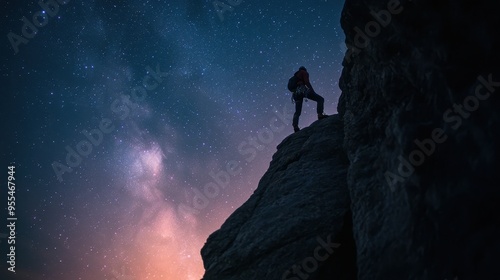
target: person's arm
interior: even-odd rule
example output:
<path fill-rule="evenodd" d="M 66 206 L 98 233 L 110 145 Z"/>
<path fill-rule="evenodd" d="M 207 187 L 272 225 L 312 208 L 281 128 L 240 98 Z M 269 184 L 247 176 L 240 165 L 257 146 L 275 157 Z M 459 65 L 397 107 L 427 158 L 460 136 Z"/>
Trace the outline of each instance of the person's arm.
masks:
<path fill-rule="evenodd" d="M 314 91 L 309 79 L 309 75 L 307 71 L 303 71 L 303 75 L 302 75 L 304 83 L 307 87 Z"/>

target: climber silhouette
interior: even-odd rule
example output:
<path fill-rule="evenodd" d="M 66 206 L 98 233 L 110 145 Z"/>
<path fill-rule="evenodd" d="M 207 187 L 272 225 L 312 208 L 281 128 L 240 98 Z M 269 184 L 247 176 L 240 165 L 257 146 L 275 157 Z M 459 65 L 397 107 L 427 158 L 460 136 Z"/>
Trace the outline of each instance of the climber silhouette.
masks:
<path fill-rule="evenodd" d="M 295 103 L 295 111 L 292 124 L 295 132 L 299 131 L 298 122 L 301 114 L 302 106 L 304 98 L 310 99 L 317 102 L 317 108 L 318 120 L 325 118 L 329 115 L 323 113 L 324 107 L 324 98 L 316 93 L 313 88 L 310 82 L 309 78 L 309 74 L 304 66 L 301 66 L 298 71 L 294 75 L 294 83 L 296 80 L 296 88 L 293 92 L 293 96 L 292 97 Z"/>

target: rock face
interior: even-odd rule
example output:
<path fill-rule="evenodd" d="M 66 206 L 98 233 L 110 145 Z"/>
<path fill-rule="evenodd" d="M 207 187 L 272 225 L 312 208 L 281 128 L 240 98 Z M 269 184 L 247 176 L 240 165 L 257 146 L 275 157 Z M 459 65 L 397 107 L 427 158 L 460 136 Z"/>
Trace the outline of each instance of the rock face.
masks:
<path fill-rule="evenodd" d="M 284 140 L 252 197 L 230 217 L 219 230 L 210 236 L 202 252 L 206 270 L 204 280 L 245 279 L 438 279 L 498 279 L 499 271 L 495 268 L 500 250 L 500 111 L 500 22 L 498 1 L 346 0 L 342 16 L 342 24 L 349 49 L 346 55 L 340 84 L 342 91 L 338 109 L 339 114 L 318 122 Z M 327 250 L 323 243 L 331 243 Z"/>
<path fill-rule="evenodd" d="M 500 205 L 500 70 L 498 1 L 400 1 L 389 1 L 347 0 L 343 11 L 342 24 L 352 56 L 346 56 L 340 85 L 343 92 L 338 109 L 345 126 L 344 146 L 350 162 L 347 179 L 353 216 L 353 229 L 357 250 L 358 279 L 497 279 L 500 274 L 494 264 L 499 261 Z M 398 10 L 380 32 L 363 45 L 357 30 L 365 30 L 370 21 L 376 22 L 372 12 L 378 13 L 383 19 L 382 12 Z"/>
<path fill-rule="evenodd" d="M 333 116 L 316 123 L 288 137 L 279 145 L 268 170 L 261 180 L 257 189 L 249 199 L 227 219 L 220 229 L 209 237 L 202 253 L 206 269 L 205 280 L 246 279 L 300 279 L 293 277 L 307 276 L 311 279 L 331 279 L 327 276 L 333 273 L 346 276 L 338 279 L 354 279 L 346 277 L 355 273 L 354 251 L 351 228 L 350 203 L 346 180 L 348 161 L 342 148 L 343 136 L 343 125 L 338 116 Z M 291 271 L 295 265 L 297 272 Z"/>

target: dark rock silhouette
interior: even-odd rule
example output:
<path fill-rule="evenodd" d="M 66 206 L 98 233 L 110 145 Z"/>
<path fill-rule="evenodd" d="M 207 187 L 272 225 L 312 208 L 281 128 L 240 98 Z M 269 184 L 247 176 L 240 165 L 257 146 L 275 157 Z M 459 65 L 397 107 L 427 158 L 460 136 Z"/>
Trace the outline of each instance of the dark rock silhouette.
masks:
<path fill-rule="evenodd" d="M 280 144 L 271 164 L 252 197 L 229 218 L 220 229 L 210 236 L 202 251 L 206 272 L 204 280 L 245 279 L 385 279 L 497 279 L 500 272 L 495 268 L 500 250 L 500 152 L 500 22 L 498 1 L 403 1 L 347 0 L 342 15 L 342 26 L 346 34 L 347 52 L 340 84 L 342 92 L 338 107 L 339 115 L 322 120 L 288 137 Z M 314 254 L 316 248 L 328 236 L 338 245 L 327 259 L 320 262 Z"/>
<path fill-rule="evenodd" d="M 352 274 L 354 269 L 342 263 L 348 261 L 353 265 L 354 252 L 351 229 L 352 229 L 349 207 L 350 203 L 346 182 L 346 173 L 348 161 L 342 149 L 343 133 L 342 123 L 338 116 L 331 116 L 310 126 L 288 137 L 279 145 L 268 170 L 261 180 L 259 186 L 250 199 L 232 214 L 218 231 L 209 237 L 202 253 L 206 268 L 204 279 L 282 279 L 283 275 L 295 265 L 301 266 L 305 258 L 315 257 L 315 249 L 324 242 L 340 244 L 330 253 L 325 249 L 319 249 L 316 255 L 321 257 L 316 261 L 318 268 L 314 269 L 314 262 L 302 272 L 314 279 L 330 279 L 317 277 L 326 275 L 331 266 L 326 264 L 337 263 L 341 264 L 339 273 Z M 293 279 L 293 273 L 286 279 Z"/>
<path fill-rule="evenodd" d="M 350 195 L 357 254 L 358 279 L 497 279 L 500 273 L 493 263 L 498 262 L 500 223 L 500 201 L 500 52 L 500 18 L 497 14 L 500 5 L 499 1 L 400 1 L 401 11 L 363 48 L 349 61 L 345 60 L 340 86 L 343 92 L 338 109 L 345 126 L 344 147 L 350 161 L 347 179 Z M 348 45 L 355 47 L 356 26 L 364 29 L 369 20 L 375 20 L 369 11 L 387 10 L 389 1 L 349 1 L 345 4 L 342 21 Z"/>

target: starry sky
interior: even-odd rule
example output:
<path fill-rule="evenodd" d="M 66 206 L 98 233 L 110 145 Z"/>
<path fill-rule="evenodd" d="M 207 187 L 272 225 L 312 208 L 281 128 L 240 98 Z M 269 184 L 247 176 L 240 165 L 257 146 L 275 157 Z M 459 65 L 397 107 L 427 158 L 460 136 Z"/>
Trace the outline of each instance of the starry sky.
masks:
<path fill-rule="evenodd" d="M 44 8 L 35 1 L 4 1 L 0 2 L 2 14 L 1 75 L 2 92 L 1 110 L 1 156 L 2 180 L 0 221 L 5 224 L 7 213 L 7 165 L 16 165 L 16 274 L 8 273 L 5 261 L 7 250 L 6 227 L 2 226 L 0 232 L 2 262 L 0 274 L 8 279 L 200 279 L 204 271 L 199 252 L 209 234 L 217 229 L 231 213 L 250 197 L 268 166 L 277 145 L 292 132 L 291 119 L 294 110 L 286 86 L 289 77 L 302 65 L 306 66 L 316 92 L 325 98 L 325 114 L 335 114 L 340 91 L 338 85 L 344 53 L 344 36 L 339 23 L 343 1 L 320 0 L 258 1 L 153 0 L 93 1 L 44 0 Z M 305 102 L 299 126 L 304 127 L 315 121 L 315 102 Z"/>

